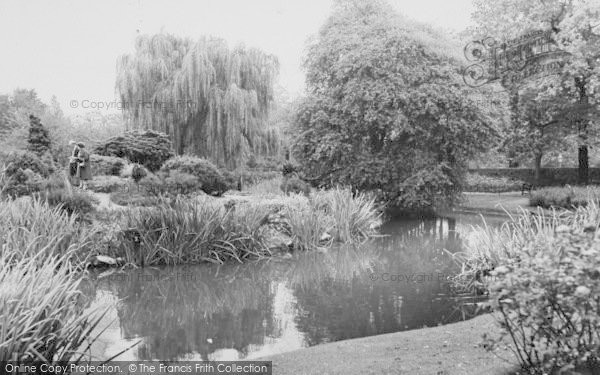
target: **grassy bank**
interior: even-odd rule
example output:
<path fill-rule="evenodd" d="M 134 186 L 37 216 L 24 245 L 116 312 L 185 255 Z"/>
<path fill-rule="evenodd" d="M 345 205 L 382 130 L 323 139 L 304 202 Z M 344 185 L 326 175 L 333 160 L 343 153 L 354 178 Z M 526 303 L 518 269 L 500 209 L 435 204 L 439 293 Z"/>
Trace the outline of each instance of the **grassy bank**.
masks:
<path fill-rule="evenodd" d="M 510 356 L 509 346 L 500 348 L 488 353 L 477 343 L 481 341 L 481 332 L 499 333 L 499 329 L 495 326 L 493 316 L 485 315 L 467 321 L 436 327 L 374 336 L 324 344 L 292 352 L 270 356 L 260 359 L 273 361 L 274 374 L 285 375 L 339 374 L 423 374 L 472 375 L 486 374 L 501 375 L 512 373 L 518 368 L 517 362 L 503 359 Z"/>

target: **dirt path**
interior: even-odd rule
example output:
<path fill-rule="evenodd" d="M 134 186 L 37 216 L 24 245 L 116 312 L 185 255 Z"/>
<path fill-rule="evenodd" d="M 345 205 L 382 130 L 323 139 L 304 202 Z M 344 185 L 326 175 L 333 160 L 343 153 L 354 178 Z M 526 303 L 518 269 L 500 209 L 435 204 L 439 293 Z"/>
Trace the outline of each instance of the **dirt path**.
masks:
<path fill-rule="evenodd" d="M 268 357 L 261 359 L 273 361 L 273 375 L 304 375 L 313 374 L 332 375 L 336 374 L 352 375 L 380 374 L 475 375 L 492 375 L 511 374 L 518 368 L 508 347 L 503 348 L 494 353 L 489 352 L 480 346 L 482 333 L 498 332 L 491 314 L 487 314 L 468 321 L 442 326 L 375 336 L 326 344 Z M 513 361 L 500 360 L 499 356 Z"/>

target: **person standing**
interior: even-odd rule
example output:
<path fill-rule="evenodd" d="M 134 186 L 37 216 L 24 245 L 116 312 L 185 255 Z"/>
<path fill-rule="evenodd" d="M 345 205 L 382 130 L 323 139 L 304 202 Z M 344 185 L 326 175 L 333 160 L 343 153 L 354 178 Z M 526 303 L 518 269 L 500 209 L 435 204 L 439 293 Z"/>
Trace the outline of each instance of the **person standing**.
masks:
<path fill-rule="evenodd" d="M 69 141 L 69 145 L 74 147 L 71 156 L 69 160 L 69 179 L 70 183 L 74 186 L 79 186 L 80 182 L 78 178 L 78 166 L 79 162 L 78 158 L 80 150 L 78 144 L 74 140 Z"/>
<path fill-rule="evenodd" d="M 80 188 L 87 189 L 87 181 L 92 180 L 92 174 L 90 162 L 90 155 L 85 148 L 85 144 L 80 141 L 77 145 L 79 148 L 79 150 L 77 158 L 78 162 L 78 166 L 77 175 L 80 181 Z"/>

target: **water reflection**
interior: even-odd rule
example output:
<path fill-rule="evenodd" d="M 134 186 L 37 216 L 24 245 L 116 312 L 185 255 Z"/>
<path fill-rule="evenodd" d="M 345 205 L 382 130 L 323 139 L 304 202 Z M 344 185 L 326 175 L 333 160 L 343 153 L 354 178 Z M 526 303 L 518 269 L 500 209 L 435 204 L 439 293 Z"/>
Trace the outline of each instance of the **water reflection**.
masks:
<path fill-rule="evenodd" d="M 86 289 L 94 305 L 110 304 L 112 323 L 93 350 L 98 358 L 107 358 L 139 339 L 140 344 L 120 358 L 147 360 L 153 359 L 168 360 L 194 359 L 227 360 L 253 358 L 333 341 L 448 323 L 463 319 L 473 313 L 473 309 L 466 309 L 450 288 L 446 279 L 458 270 L 449 253 L 460 251 L 463 239 L 478 218 L 469 217 L 420 221 L 416 220 L 387 223 L 383 230 L 386 235 L 357 248 L 347 246 L 324 253 L 297 254 L 293 259 L 274 259 L 242 265 L 173 267 L 146 269 L 98 275 L 92 278 Z"/>

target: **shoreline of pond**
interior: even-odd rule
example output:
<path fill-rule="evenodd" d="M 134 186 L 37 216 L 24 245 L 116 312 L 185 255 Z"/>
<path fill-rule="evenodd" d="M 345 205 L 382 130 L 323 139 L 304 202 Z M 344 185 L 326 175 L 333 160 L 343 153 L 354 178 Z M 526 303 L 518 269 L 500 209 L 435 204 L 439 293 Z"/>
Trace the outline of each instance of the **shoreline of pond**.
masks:
<path fill-rule="evenodd" d="M 483 333 L 497 335 L 499 331 L 492 314 L 485 314 L 466 321 L 435 327 L 404 331 L 334 342 L 265 357 L 259 359 L 273 362 L 273 373 L 280 375 L 342 374 L 433 374 L 454 375 L 484 374 L 497 375 L 515 373 L 519 367 L 508 345 L 493 352 L 489 352 L 481 346 Z"/>

